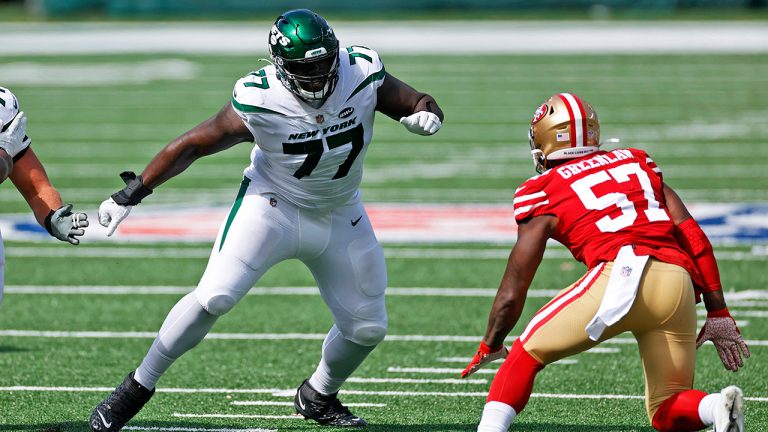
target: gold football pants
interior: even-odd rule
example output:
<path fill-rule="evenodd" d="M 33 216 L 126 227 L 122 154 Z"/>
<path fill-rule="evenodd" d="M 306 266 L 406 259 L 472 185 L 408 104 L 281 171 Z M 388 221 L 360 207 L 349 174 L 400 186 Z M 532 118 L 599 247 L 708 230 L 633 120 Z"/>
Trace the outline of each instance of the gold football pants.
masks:
<path fill-rule="evenodd" d="M 648 417 L 652 419 L 658 407 L 669 397 L 679 392 L 691 389 L 693 385 L 695 361 L 696 316 L 694 291 L 689 274 L 682 267 L 650 259 L 644 271 L 634 303 L 628 313 L 615 324 L 606 328 L 599 341 L 590 341 L 585 328 L 599 308 L 608 283 L 613 263 L 609 262 L 595 267 L 580 280 L 562 291 L 535 315 L 520 338 L 526 351 L 537 360 L 546 365 L 561 359 L 587 350 L 610 338 L 627 331 L 631 332 L 637 341 L 645 375 L 645 398 Z"/>

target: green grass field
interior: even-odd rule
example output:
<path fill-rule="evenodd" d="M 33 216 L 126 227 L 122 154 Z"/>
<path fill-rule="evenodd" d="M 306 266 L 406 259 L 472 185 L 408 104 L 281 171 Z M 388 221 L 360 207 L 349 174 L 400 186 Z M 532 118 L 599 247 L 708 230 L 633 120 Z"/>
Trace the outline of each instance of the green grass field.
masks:
<path fill-rule="evenodd" d="M 384 56 L 388 72 L 435 96 L 447 114 L 444 129 L 431 139 L 408 134 L 400 125 L 380 115 L 366 164 L 363 192 L 367 202 L 511 203 L 514 189 L 534 172 L 528 154 L 527 125 L 534 110 L 549 94 L 569 90 L 591 101 L 601 115 L 603 138 L 621 137 L 624 145 L 647 149 L 664 171 L 666 181 L 691 203 L 768 202 L 768 127 L 768 59 L 765 55 L 585 56 Z M 6 242 L 6 291 L 0 319 L 0 431 L 85 431 L 90 410 L 140 362 L 169 308 L 199 280 L 205 265 L 209 244 L 84 244 L 75 248 L 54 241 L 43 243 Z M 169 140 L 210 115 L 227 102 L 235 79 L 260 66 L 255 57 L 178 55 L 168 77 L 141 82 L 136 68 L 168 60 L 168 56 L 130 56 L 4 57 L 4 64 L 22 64 L 51 74 L 19 84 L 4 83 L 15 91 L 30 119 L 28 128 L 34 147 L 65 200 L 91 211 L 120 186 L 119 171 L 140 169 Z M 510 244 L 385 244 L 392 294 L 388 299 L 391 335 L 354 375 L 341 399 L 346 403 L 377 404 L 352 408 L 371 423 L 370 431 L 467 431 L 475 429 L 493 374 L 477 374 L 471 382 L 454 382 L 478 344 Z M 162 379 L 158 393 L 130 425 L 137 430 L 315 430 L 319 427 L 291 416 L 291 392 L 313 371 L 331 318 L 317 294 L 274 291 L 248 296 L 213 328 L 216 335 L 180 359 Z M 517 431 L 649 431 L 642 400 L 643 379 L 636 347 L 626 334 L 617 340 L 541 372 L 531 401 L 511 429 Z M 768 364 L 764 361 L 768 335 L 768 311 L 765 245 L 718 246 L 716 250 L 734 313 L 754 353 L 744 370 L 734 374 L 723 369 L 711 344 L 702 347 L 697 363 L 697 387 L 713 392 L 732 382 L 745 390 L 749 431 L 768 430 Z M 245 144 L 201 161 L 157 190 L 145 204 L 229 203 L 234 196 L 251 148 Z M 559 253 L 546 258 L 531 289 L 558 290 L 580 276 L 585 269 Z M 272 268 L 257 287 L 313 287 L 312 275 L 295 261 Z M 0 188 L 2 213 L 24 213 L 29 209 L 10 183 Z M 530 298 L 515 335 L 548 297 L 543 293 Z M 87 82 L 94 70 L 115 79 Z M 419 288 L 443 289 L 441 296 L 420 294 Z M 479 294 L 463 295 L 459 288 L 487 288 Z M 173 74 L 186 69 L 186 79 Z"/>

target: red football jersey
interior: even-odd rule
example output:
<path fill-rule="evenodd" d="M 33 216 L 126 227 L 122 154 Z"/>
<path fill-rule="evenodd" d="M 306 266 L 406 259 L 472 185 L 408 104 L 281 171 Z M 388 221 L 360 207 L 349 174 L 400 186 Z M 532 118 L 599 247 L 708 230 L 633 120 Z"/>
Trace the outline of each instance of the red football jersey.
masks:
<path fill-rule="evenodd" d="M 674 236 L 675 227 L 664 203 L 662 171 L 643 150 L 629 148 L 610 151 L 600 151 L 568 162 L 529 179 L 514 194 L 514 214 L 517 222 L 522 223 L 533 217 L 541 215 L 554 215 L 560 220 L 553 238 L 567 247 L 576 259 L 591 268 L 603 261 L 613 261 L 622 245 L 634 244 L 636 255 L 649 255 L 664 262 L 679 265 L 687 270 L 697 284 L 700 278 L 698 271 L 687 253 L 682 250 Z"/>

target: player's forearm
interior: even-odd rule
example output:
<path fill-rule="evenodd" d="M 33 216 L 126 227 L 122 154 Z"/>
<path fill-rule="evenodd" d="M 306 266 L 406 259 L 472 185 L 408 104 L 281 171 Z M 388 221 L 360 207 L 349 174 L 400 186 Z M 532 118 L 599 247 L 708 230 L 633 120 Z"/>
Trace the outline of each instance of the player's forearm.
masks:
<path fill-rule="evenodd" d="M 495 348 L 502 345 L 506 337 L 516 324 L 521 315 L 525 299 L 520 299 L 509 293 L 499 290 L 490 315 L 486 332 L 484 336 L 485 343 L 490 347 Z"/>
<path fill-rule="evenodd" d="M 442 123 L 444 120 L 444 114 L 434 98 L 428 94 L 422 94 L 418 101 L 414 107 L 412 114 L 421 111 L 426 111 L 431 112 L 437 115 Z"/>
<path fill-rule="evenodd" d="M 11 156 L 4 150 L 0 148 L 0 183 L 4 182 L 10 175 L 12 171 L 13 167 L 13 160 Z"/>
<path fill-rule="evenodd" d="M 718 290 L 714 291 L 702 292 L 702 299 L 708 312 L 718 311 L 726 308 L 727 306 L 722 290 Z"/>
<path fill-rule="evenodd" d="M 144 186 L 153 189 L 187 169 L 195 160 L 199 159 L 202 155 L 194 145 L 184 145 L 182 137 L 170 143 L 153 158 L 141 174 Z"/>
<path fill-rule="evenodd" d="M 43 227 L 45 219 L 51 210 L 59 209 L 62 205 L 62 200 L 58 191 L 52 185 L 48 185 L 36 191 L 36 194 L 28 196 L 24 196 L 33 212 L 36 220 Z"/>

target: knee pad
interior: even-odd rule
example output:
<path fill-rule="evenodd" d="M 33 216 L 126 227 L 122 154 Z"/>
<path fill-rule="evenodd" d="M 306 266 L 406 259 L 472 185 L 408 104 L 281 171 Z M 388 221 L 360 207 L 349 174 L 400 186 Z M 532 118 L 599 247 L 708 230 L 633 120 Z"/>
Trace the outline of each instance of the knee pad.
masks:
<path fill-rule="evenodd" d="M 227 294 L 214 294 L 204 301 L 198 296 L 198 300 L 203 308 L 209 313 L 215 316 L 220 316 L 225 314 L 233 308 L 237 302 L 235 298 Z"/>
<path fill-rule="evenodd" d="M 365 324 L 354 328 L 352 333 L 348 339 L 359 345 L 366 346 L 375 346 L 384 340 L 387 332 L 386 324 L 383 325 L 379 324 Z"/>

